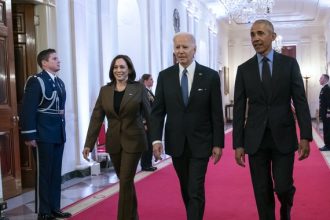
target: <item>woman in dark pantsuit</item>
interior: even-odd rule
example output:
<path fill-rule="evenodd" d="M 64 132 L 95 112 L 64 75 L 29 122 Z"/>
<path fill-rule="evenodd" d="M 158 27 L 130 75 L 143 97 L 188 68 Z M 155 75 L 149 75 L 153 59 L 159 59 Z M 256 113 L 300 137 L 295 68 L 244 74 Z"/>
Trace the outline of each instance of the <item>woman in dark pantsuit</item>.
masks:
<path fill-rule="evenodd" d="M 135 70 L 131 59 L 125 55 L 118 55 L 112 61 L 109 73 L 111 82 L 101 88 L 100 92 L 91 117 L 83 153 L 84 158 L 87 159 L 94 146 L 101 126 L 106 116 L 108 123 L 108 129 L 106 135 L 106 148 L 109 153 L 117 175 L 119 177 L 120 185 L 117 220 L 135 220 L 139 219 L 137 209 L 137 201 L 134 184 L 134 178 L 139 160 L 141 156 L 142 152 L 146 150 L 147 140 L 143 122 L 143 117 L 149 125 L 150 106 L 144 86 L 134 80 L 136 76 Z"/>

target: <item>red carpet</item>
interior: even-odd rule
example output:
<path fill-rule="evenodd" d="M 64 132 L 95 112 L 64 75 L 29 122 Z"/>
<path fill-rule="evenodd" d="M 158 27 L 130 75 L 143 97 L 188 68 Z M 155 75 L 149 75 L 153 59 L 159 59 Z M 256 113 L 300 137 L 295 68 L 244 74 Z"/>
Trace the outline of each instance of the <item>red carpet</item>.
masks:
<path fill-rule="evenodd" d="M 210 162 L 206 179 L 206 204 L 204 220 L 253 220 L 258 219 L 257 214 L 248 167 L 244 168 L 237 166 L 234 160 L 234 153 L 231 147 L 232 146 L 231 133 L 226 135 L 226 147 L 223 157 L 217 165 L 215 166 Z M 292 214 L 292 220 L 325 220 L 330 219 L 330 171 L 317 148 L 315 142 L 311 145 L 312 149 L 310 158 L 304 161 L 300 161 L 296 160 L 294 178 L 297 189 Z M 138 199 L 140 220 L 185 220 L 185 212 L 179 189 L 179 184 L 173 167 L 171 165 L 158 171 L 142 180 L 136 184 Z M 89 208 L 77 214 L 69 219 L 78 220 L 88 220 L 92 219 L 103 220 L 112 220 L 116 219 L 118 193 Z M 277 202 L 277 213 L 280 205 Z"/>

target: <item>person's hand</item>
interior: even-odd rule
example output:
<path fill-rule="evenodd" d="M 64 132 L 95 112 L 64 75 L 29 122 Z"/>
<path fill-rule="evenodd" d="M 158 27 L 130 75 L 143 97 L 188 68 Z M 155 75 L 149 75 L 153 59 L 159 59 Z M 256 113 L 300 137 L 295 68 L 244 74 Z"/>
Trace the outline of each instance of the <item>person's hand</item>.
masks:
<path fill-rule="evenodd" d="M 90 152 L 90 148 L 86 147 L 85 147 L 82 152 L 84 159 L 88 161 L 89 163 L 90 159 L 88 157 Z"/>
<path fill-rule="evenodd" d="M 298 150 L 299 158 L 297 159 L 302 160 L 306 159 L 309 155 L 310 153 L 310 148 L 309 141 L 305 139 L 302 139 L 300 142 Z"/>
<path fill-rule="evenodd" d="M 36 140 L 28 140 L 30 141 L 25 141 L 25 144 L 29 147 L 37 147 L 37 143 Z"/>
<path fill-rule="evenodd" d="M 219 161 L 222 155 L 222 148 L 217 146 L 214 146 L 212 150 L 212 156 L 211 156 L 214 161 L 214 164 L 217 164 Z"/>
<path fill-rule="evenodd" d="M 160 143 L 157 143 L 153 144 L 153 154 L 155 158 L 155 162 L 159 161 L 157 160 L 162 160 L 161 154 L 163 153 L 163 145 Z"/>
<path fill-rule="evenodd" d="M 239 147 L 235 149 L 235 157 L 236 163 L 240 166 L 245 167 L 245 153 L 244 148 L 240 147 Z"/>

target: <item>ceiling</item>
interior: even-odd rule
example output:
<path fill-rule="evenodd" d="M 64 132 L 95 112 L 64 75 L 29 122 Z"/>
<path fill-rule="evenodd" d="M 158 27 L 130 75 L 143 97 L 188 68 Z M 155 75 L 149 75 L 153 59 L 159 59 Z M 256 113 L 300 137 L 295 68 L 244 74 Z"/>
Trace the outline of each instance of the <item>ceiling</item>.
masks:
<path fill-rule="evenodd" d="M 329 26 L 330 10 L 330 0 L 273 0 L 275 1 L 272 13 L 267 16 L 267 19 L 271 20 L 277 26 L 295 27 L 310 26 Z M 205 5 L 217 15 L 217 20 L 224 20 L 229 22 L 228 17 L 226 14 L 225 9 L 220 0 L 204 0 Z M 245 25 L 248 23 L 240 23 L 233 21 L 234 25 Z"/>

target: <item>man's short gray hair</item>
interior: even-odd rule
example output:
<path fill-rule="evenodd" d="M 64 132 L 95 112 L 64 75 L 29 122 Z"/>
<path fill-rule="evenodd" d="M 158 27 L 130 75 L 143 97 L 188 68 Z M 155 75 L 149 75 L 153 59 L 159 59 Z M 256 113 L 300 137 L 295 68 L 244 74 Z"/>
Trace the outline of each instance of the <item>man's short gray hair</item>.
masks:
<path fill-rule="evenodd" d="M 196 40 L 194 36 L 195 35 L 190 34 L 192 33 L 186 32 L 179 32 L 175 34 L 173 38 L 173 43 L 175 41 L 176 37 L 181 36 L 186 36 L 190 37 L 192 42 L 193 42 L 194 45 L 196 45 Z"/>

